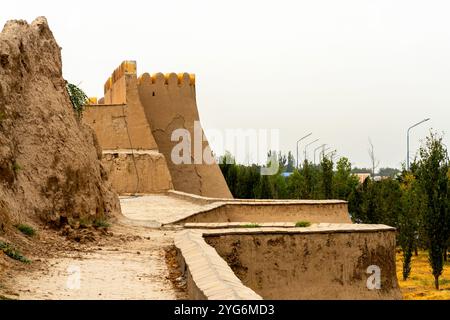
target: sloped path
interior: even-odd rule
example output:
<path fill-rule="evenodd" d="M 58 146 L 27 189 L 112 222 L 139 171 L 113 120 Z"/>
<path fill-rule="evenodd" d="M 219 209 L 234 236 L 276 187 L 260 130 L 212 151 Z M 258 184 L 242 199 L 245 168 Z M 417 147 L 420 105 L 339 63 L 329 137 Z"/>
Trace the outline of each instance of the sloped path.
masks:
<path fill-rule="evenodd" d="M 55 300 L 72 299 L 76 300 L 109 299 L 141 299 L 145 300 L 170 299 L 186 299 L 185 293 L 174 287 L 169 279 L 169 271 L 165 261 L 165 247 L 172 245 L 174 231 L 164 231 L 140 227 L 118 224 L 111 228 L 112 236 L 102 240 L 97 244 L 91 244 L 74 249 L 64 250 L 48 260 L 44 259 L 37 263 L 40 267 L 22 271 L 11 279 L 10 287 L 15 288 L 14 295 L 10 298 L 19 299 L 46 299 Z"/>

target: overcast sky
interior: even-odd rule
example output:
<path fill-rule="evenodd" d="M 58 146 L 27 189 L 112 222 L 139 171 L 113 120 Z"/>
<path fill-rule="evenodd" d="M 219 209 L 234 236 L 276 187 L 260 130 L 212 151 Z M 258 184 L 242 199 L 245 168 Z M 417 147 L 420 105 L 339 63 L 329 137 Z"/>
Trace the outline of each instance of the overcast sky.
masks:
<path fill-rule="evenodd" d="M 8 19 L 25 19 L 30 22 L 37 16 L 45 15 L 62 50 L 64 76 L 69 81 L 80 85 L 91 96 L 102 96 L 104 82 L 121 60 L 137 60 L 139 72 L 191 72 L 197 75 L 197 100 L 203 127 L 224 130 L 228 128 L 280 129 L 280 149 L 295 151 L 296 139 L 312 131 L 314 137 L 338 150 L 339 155 L 348 156 L 355 166 L 369 166 L 368 137 L 372 139 L 381 166 L 399 166 L 406 158 L 406 131 L 409 126 L 429 116 L 431 121 L 413 131 L 411 147 L 414 151 L 431 128 L 446 133 L 445 142 L 450 140 L 450 1 L 381 0 L 249 1 L 189 1 L 133 1 L 53 1 L 15 1 L 1 3 L 0 20 L 2 26 Z"/>

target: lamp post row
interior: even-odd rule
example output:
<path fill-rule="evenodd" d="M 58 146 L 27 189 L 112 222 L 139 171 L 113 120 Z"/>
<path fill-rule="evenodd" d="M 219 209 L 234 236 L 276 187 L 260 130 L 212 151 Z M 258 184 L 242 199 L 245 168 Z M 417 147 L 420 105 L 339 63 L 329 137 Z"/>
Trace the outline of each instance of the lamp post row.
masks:
<path fill-rule="evenodd" d="M 415 124 L 408 128 L 407 133 L 407 152 L 406 159 L 407 171 L 411 170 L 410 169 L 410 133 L 412 129 L 430 120 L 431 120 L 431 118 L 427 118 Z M 326 148 L 327 144 L 322 144 L 322 145 L 314 149 L 314 164 L 316 164 L 316 154 L 318 150 L 322 149 L 321 155 L 325 155 L 326 151 L 330 149 L 330 147 Z M 312 133 L 310 133 L 305 136 L 301 138 L 297 141 L 297 149 L 296 153 L 297 159 L 297 168 L 299 168 L 299 143 L 312 135 Z M 307 148 L 313 144 L 318 142 L 321 139 L 317 139 L 305 145 L 304 154 L 305 159 L 307 159 Z M 335 150 L 331 152 L 326 155 L 336 152 L 336 150 Z"/>

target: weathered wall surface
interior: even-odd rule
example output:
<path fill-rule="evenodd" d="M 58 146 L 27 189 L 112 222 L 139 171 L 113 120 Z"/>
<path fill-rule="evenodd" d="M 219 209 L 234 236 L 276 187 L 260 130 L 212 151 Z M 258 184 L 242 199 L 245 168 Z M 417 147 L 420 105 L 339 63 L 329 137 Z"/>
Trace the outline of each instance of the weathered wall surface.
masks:
<path fill-rule="evenodd" d="M 319 232 L 304 232 L 298 233 L 281 231 L 277 233 L 262 230 L 250 232 L 209 232 L 204 235 L 207 242 L 216 249 L 220 256 L 226 260 L 235 273 L 245 285 L 251 288 L 265 299 L 401 299 L 401 294 L 397 283 L 395 260 L 395 229 L 355 231 L 331 230 L 327 232 L 323 230 Z M 366 273 L 367 268 L 372 265 L 380 266 L 381 272 L 381 290 L 368 290 L 367 285 L 367 280 L 370 275 Z"/>
<path fill-rule="evenodd" d="M 163 74 L 158 74 L 152 79 L 147 73 L 137 80 L 135 61 L 124 61 L 114 72 L 105 84 L 105 97 L 99 100 L 104 104 L 87 106 L 83 118 L 84 122 L 90 125 L 97 133 L 100 144 L 104 150 L 134 149 L 141 150 L 156 150 L 163 153 L 170 175 L 174 189 L 199 195 L 217 197 L 232 198 L 224 178 L 217 164 L 176 164 L 171 161 L 172 148 L 178 143 L 170 141 L 173 130 L 181 128 L 188 129 L 194 136 L 194 121 L 198 121 L 199 117 L 195 100 L 195 92 L 194 79 L 188 74 L 179 77 L 175 74 L 171 74 L 166 78 Z M 124 187 L 117 184 L 118 179 L 113 179 L 115 188 L 120 190 Z M 204 140 L 203 147 L 209 150 L 208 142 Z"/>
<path fill-rule="evenodd" d="M 118 200 L 107 179 L 107 175 L 100 162 L 101 153 L 92 130 L 78 121 L 72 107 L 62 75 L 61 49 L 56 42 L 45 18 L 41 17 L 29 24 L 25 21 L 8 21 L 0 35 L 0 211 L 14 221 L 39 217 L 47 221 L 58 222 L 67 220 L 60 217 L 72 218 L 110 216 L 121 211 Z"/>
<path fill-rule="evenodd" d="M 241 280 L 236 276 L 227 264 L 217 253 L 214 249 L 205 242 L 202 236 L 202 231 L 183 231 L 175 237 L 175 245 L 177 249 L 177 258 L 180 268 L 186 279 L 188 298 L 194 300 L 261 300 L 262 298 L 251 289 L 242 284 Z"/>
<path fill-rule="evenodd" d="M 137 79 L 135 74 L 124 74 L 112 84 L 112 87 L 106 92 L 109 96 L 113 95 L 114 100 L 110 97 L 108 100 L 114 105 L 91 105 L 86 107 L 83 116 L 83 121 L 95 130 L 100 144 L 103 149 L 111 150 L 116 149 L 127 149 L 158 150 L 158 147 L 152 134 L 150 126 L 146 118 L 143 107 L 140 102 L 137 90 Z"/>
<path fill-rule="evenodd" d="M 99 142 L 103 150 L 103 157 L 102 161 L 109 175 L 114 188 L 119 194 L 138 193 L 161 193 L 173 188 L 172 182 L 165 158 L 159 151 L 139 97 L 136 72 L 136 64 L 131 61 L 124 61 L 115 71 L 105 84 L 105 96 L 102 104 L 86 106 L 83 116 L 83 121 L 95 130 L 97 134 Z"/>
<path fill-rule="evenodd" d="M 116 191 L 120 194 L 145 193 L 163 193 L 173 188 L 169 171 L 168 170 L 164 156 L 158 152 L 154 151 L 135 151 L 132 153 L 127 150 L 116 150 L 114 151 L 103 151 L 103 157 L 102 162 Z"/>
<path fill-rule="evenodd" d="M 307 221 L 313 223 L 352 223 L 348 211 L 347 203 L 339 200 L 335 203 L 319 203 L 319 201 L 315 204 L 298 202 L 296 203 L 279 201 L 269 202 L 234 202 L 230 201 L 221 206 L 200 212 L 199 213 L 188 217 L 177 223 L 226 222 L 253 222 L 257 223 L 272 222 L 292 222 Z"/>
<path fill-rule="evenodd" d="M 219 167 L 216 163 L 210 164 L 194 164 L 194 143 L 191 143 L 192 164 L 176 164 L 170 159 L 173 147 L 179 143 L 171 141 L 172 132 L 177 129 L 187 129 L 190 133 L 191 141 L 194 142 L 194 122 L 200 120 L 196 103 L 195 82 L 194 78 L 188 74 L 178 74 L 173 73 L 165 75 L 159 73 L 153 76 L 146 73 L 139 78 L 139 95 L 152 129 L 153 134 L 160 150 L 166 158 L 175 189 L 185 192 L 209 197 L 226 198 L 232 198 L 231 194 Z M 210 151 L 208 142 L 203 140 L 202 150 Z"/>

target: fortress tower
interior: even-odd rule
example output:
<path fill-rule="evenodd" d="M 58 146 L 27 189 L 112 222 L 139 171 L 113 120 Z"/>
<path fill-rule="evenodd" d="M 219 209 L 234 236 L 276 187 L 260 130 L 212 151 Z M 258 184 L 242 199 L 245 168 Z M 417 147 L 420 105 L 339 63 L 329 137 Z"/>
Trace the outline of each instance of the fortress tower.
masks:
<path fill-rule="evenodd" d="M 172 132 L 177 129 L 186 129 L 194 138 L 194 123 L 200 121 L 195 98 L 195 76 L 187 73 L 179 74 L 171 73 L 166 75 L 159 73 L 152 75 L 145 73 L 138 79 L 135 61 L 124 61 L 113 73 L 104 85 L 104 98 L 99 99 L 97 104 L 91 104 L 87 106 L 83 116 L 83 121 L 92 127 L 96 132 L 103 151 L 103 161 L 109 172 L 114 186 L 119 193 L 146 193 L 163 192 L 172 188 L 176 190 L 207 197 L 232 198 L 225 180 L 217 164 L 196 163 L 176 164 L 171 159 L 172 149 L 180 142 L 171 140 Z M 203 141 L 202 150 L 209 150 L 208 141 Z M 194 154 L 194 142 L 191 146 L 191 155 Z"/>

